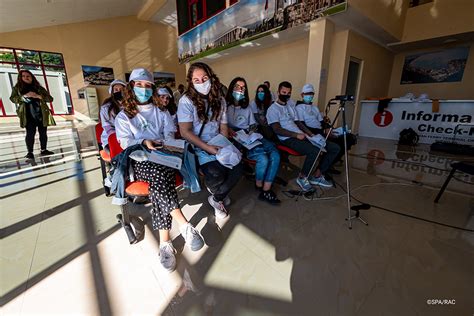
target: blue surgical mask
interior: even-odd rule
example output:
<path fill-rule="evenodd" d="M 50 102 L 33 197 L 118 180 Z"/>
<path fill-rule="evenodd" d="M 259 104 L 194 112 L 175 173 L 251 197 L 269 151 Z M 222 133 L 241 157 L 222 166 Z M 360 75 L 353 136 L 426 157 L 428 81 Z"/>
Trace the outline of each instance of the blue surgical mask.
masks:
<path fill-rule="evenodd" d="M 265 96 L 265 92 L 259 92 L 257 93 L 257 97 L 260 101 L 264 101 Z"/>
<path fill-rule="evenodd" d="M 303 97 L 303 101 L 307 104 L 311 104 L 313 100 L 314 96 L 310 95 L 304 95 Z"/>
<path fill-rule="evenodd" d="M 133 89 L 137 100 L 141 103 L 145 103 L 149 100 L 153 93 L 153 91 L 151 88 L 135 87 Z"/>
<path fill-rule="evenodd" d="M 232 94 L 236 102 L 243 100 L 245 97 L 244 93 L 243 93 L 239 91 L 233 91 L 233 93 Z"/>

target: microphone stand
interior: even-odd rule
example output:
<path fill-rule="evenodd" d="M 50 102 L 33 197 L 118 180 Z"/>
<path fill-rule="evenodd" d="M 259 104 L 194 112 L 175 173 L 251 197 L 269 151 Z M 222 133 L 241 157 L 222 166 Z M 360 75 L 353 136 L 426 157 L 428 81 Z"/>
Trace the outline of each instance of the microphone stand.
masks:
<path fill-rule="evenodd" d="M 333 128 L 338 116 L 342 112 L 343 131 L 345 158 L 344 160 L 346 177 L 346 186 L 347 204 L 348 216 L 345 221 L 348 221 L 349 229 L 352 229 L 352 220 L 356 219 L 362 222 L 363 224 L 368 225 L 366 221 L 360 217 L 360 209 L 369 209 L 370 205 L 367 204 L 355 205 L 351 207 L 351 195 L 349 169 L 347 143 L 347 128 L 345 110 L 345 100 L 341 100 L 339 104 L 338 112 L 336 116 L 331 125 L 331 128 L 328 134 L 329 135 Z M 351 211 L 354 211 L 356 214 L 352 215 Z M 327 105 L 330 106 L 332 99 Z"/>

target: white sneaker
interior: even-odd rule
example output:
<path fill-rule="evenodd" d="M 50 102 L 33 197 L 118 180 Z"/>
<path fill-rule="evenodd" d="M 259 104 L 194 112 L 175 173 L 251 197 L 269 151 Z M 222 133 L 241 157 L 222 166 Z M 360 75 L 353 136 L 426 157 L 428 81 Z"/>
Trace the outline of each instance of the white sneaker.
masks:
<path fill-rule="evenodd" d="M 309 182 L 313 185 L 315 185 L 325 187 L 333 187 L 333 183 L 332 182 L 325 179 L 324 176 L 321 175 L 320 177 L 316 177 L 312 176 L 308 178 Z"/>
<path fill-rule="evenodd" d="M 189 246 L 192 251 L 197 251 L 201 249 L 204 245 L 204 241 L 198 230 L 189 223 L 187 223 L 187 224 L 180 227 L 180 230 L 181 234 L 185 240 L 186 244 Z"/>
<path fill-rule="evenodd" d="M 169 242 L 161 242 L 159 249 L 159 252 L 160 262 L 164 269 L 170 272 L 174 271 L 176 267 L 176 256 L 175 258 L 176 251 L 171 242 L 172 241 L 167 241 Z"/>
<path fill-rule="evenodd" d="M 212 195 L 208 197 L 208 201 L 210 205 L 214 208 L 216 218 L 222 219 L 228 216 L 228 214 L 227 210 L 226 210 L 223 202 L 219 202 L 215 201 L 213 196 Z"/>
<path fill-rule="evenodd" d="M 229 196 L 226 196 L 223 202 L 225 206 L 229 206 L 231 204 L 231 200 Z M 209 188 L 207 187 L 206 188 L 207 190 L 212 196 L 213 194 Z"/>

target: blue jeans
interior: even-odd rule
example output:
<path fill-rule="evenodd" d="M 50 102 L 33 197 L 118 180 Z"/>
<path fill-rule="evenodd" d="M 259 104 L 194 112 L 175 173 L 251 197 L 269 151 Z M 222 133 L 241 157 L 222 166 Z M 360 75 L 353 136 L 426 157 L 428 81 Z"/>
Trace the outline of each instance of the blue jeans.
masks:
<path fill-rule="evenodd" d="M 271 142 L 263 138 L 259 140 L 263 144 L 248 151 L 247 157 L 252 160 L 256 161 L 255 173 L 255 177 L 256 181 L 273 182 L 277 174 L 279 169 L 280 159 L 280 155 L 275 145 Z"/>

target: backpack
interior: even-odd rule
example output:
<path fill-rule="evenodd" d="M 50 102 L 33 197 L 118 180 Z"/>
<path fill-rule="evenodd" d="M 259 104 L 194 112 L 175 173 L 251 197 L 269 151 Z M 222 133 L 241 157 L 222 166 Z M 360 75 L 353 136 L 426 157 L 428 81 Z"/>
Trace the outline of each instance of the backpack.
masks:
<path fill-rule="evenodd" d="M 417 145 L 417 144 L 419 140 L 419 135 L 411 128 L 405 128 L 407 129 L 403 129 L 400 133 L 398 144 L 401 145 L 408 145 L 413 146 Z"/>

